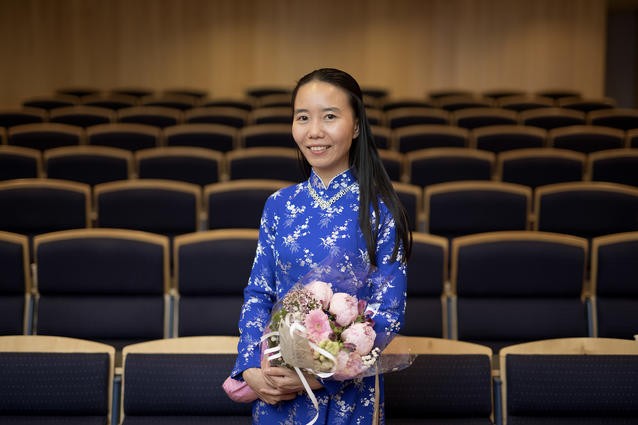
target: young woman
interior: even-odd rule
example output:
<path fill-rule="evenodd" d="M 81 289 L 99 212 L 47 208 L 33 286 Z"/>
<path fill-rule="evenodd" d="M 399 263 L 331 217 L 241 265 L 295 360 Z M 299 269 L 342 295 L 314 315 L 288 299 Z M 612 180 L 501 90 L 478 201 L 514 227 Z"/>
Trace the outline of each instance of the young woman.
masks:
<path fill-rule="evenodd" d="M 267 200 L 262 217 L 257 250 L 239 322 L 240 336 L 237 361 L 231 376 L 236 379 L 244 379 L 260 398 L 253 404 L 253 419 L 256 424 L 308 424 L 317 413 L 296 373 L 289 368 L 273 367 L 262 361 L 259 341 L 268 323 L 273 305 L 303 276 L 326 257 L 341 253 L 356 253 L 378 273 L 390 277 L 392 284 L 374 289 L 371 301 L 378 306 L 373 321 L 376 333 L 398 333 L 404 317 L 406 290 L 406 263 L 411 245 L 411 237 L 405 213 L 379 158 L 366 116 L 360 87 L 351 75 L 336 69 L 318 69 L 301 78 L 292 94 L 293 112 L 292 134 L 301 153 L 309 179 L 278 191 Z M 317 424 L 372 424 L 375 410 L 375 377 L 342 381 L 327 379 L 321 381 L 309 375 L 308 379 L 319 404 Z M 382 386 L 376 398 L 382 400 Z"/>

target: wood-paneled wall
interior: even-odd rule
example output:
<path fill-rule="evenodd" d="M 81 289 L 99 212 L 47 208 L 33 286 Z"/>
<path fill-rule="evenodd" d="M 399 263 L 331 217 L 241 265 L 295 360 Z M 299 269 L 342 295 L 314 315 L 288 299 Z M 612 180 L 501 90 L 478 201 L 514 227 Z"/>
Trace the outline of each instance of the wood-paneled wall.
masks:
<path fill-rule="evenodd" d="M 96 86 L 103 89 L 134 85 L 159 90 L 171 87 L 190 87 L 206 89 L 215 97 L 241 96 L 246 88 L 261 85 L 292 86 L 301 75 L 317 67 L 332 66 L 349 70 L 363 86 L 388 88 L 394 96 L 424 96 L 428 90 L 454 87 L 478 90 L 518 87 L 529 91 L 557 87 L 577 89 L 589 96 L 602 96 L 604 84 L 606 0 L 277 0 L 0 0 L 0 106 L 17 106 L 24 97 L 51 93 L 55 88 L 70 86 Z"/>

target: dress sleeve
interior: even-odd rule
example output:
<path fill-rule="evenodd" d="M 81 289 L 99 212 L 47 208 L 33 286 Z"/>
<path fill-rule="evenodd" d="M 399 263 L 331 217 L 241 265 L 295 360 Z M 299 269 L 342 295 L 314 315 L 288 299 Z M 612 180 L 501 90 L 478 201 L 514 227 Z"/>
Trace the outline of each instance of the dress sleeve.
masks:
<path fill-rule="evenodd" d="M 276 232 L 275 227 L 274 201 L 272 197 L 267 201 L 262 214 L 257 248 L 249 280 L 244 290 L 244 300 L 240 315 L 238 326 L 240 335 L 238 345 L 238 355 L 231 376 L 235 379 L 242 379 L 241 374 L 247 369 L 260 366 L 261 355 L 260 348 L 260 339 L 270 318 L 271 310 L 276 299 L 275 274 L 274 244 Z"/>

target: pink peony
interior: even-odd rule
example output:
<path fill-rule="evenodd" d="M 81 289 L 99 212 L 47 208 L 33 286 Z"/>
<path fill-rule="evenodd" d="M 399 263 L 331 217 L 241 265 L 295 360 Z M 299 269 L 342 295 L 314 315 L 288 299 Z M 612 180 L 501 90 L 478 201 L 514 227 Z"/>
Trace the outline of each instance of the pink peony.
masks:
<path fill-rule="evenodd" d="M 362 373 L 365 369 L 361 359 L 360 355 L 355 352 L 342 351 L 338 352 L 337 359 L 336 370 L 333 376 L 334 379 L 341 380 L 351 379 Z"/>
<path fill-rule="evenodd" d="M 341 326 L 346 326 L 352 323 L 358 315 L 358 299 L 345 293 L 335 293 L 330 303 L 329 312 L 335 315 L 337 324 Z"/>
<path fill-rule="evenodd" d="M 341 335 L 344 343 L 348 343 L 353 344 L 356 348 L 356 352 L 361 355 L 367 355 L 372 350 L 376 336 L 376 333 L 373 328 L 366 323 L 355 323 L 343 331 Z"/>
<path fill-rule="evenodd" d="M 332 332 L 327 314 L 320 309 L 314 309 L 307 314 L 304 320 L 304 325 L 306 328 L 308 339 L 317 344 L 324 340 L 327 340 Z"/>
<path fill-rule="evenodd" d="M 330 284 L 321 281 L 315 280 L 304 287 L 311 292 L 313 298 L 321 303 L 324 309 L 327 309 L 330 303 L 330 301 L 333 295 L 333 292 Z"/>

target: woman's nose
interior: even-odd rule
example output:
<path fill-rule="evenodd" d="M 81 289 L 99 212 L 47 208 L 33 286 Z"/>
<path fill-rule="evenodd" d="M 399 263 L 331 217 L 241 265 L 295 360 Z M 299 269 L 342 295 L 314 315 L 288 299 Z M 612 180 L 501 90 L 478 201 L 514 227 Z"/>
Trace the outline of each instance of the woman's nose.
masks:
<path fill-rule="evenodd" d="M 322 136 L 323 135 L 323 131 L 322 126 L 320 121 L 312 121 L 310 125 L 309 132 L 309 136 L 312 138 L 317 138 Z"/>

